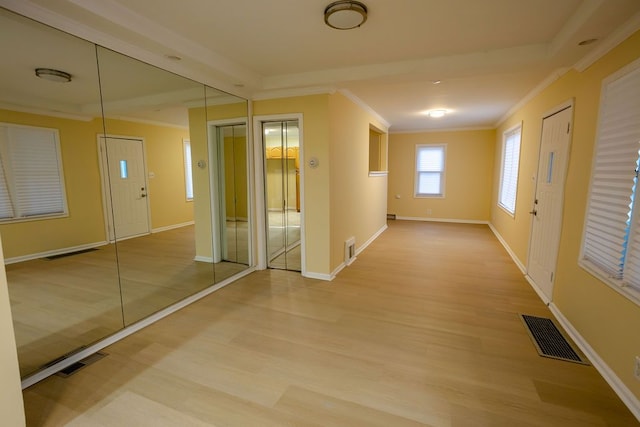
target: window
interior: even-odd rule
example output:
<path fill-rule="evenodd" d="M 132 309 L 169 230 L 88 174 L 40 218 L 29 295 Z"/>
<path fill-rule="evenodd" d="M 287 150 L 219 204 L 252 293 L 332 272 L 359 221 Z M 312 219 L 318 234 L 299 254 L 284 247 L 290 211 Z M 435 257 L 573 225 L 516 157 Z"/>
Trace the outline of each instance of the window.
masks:
<path fill-rule="evenodd" d="M 444 185 L 445 159 L 446 145 L 416 145 L 416 164 L 415 197 L 444 197 Z"/>
<path fill-rule="evenodd" d="M 57 130 L 0 123 L 0 221 L 9 221 L 52 216 L 63 216 L 68 214 L 65 192 L 58 134 Z"/>
<path fill-rule="evenodd" d="M 521 124 L 504 132 L 503 137 L 501 172 L 499 195 L 499 200 L 498 204 L 513 216 L 515 213 L 519 160 L 521 137 Z"/>
<path fill-rule="evenodd" d="M 616 75 L 606 80 L 602 92 L 597 141 L 583 242 L 582 265 L 604 278 L 607 283 L 615 285 L 619 289 L 640 291 L 640 211 L 637 186 L 640 157 L 640 61 L 633 71 L 623 70 L 621 75 Z M 634 292 L 622 291 L 627 295 L 634 295 Z"/>
<path fill-rule="evenodd" d="M 192 168 L 191 151 L 190 140 L 183 140 L 184 164 L 185 175 L 186 195 L 186 200 L 188 201 L 193 200 L 193 185 Z"/>

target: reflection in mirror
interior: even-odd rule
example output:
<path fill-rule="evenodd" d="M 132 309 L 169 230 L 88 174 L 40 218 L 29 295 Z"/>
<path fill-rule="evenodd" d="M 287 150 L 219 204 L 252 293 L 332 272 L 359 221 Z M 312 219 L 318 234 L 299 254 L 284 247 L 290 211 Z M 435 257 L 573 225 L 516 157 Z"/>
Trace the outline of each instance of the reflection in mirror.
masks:
<path fill-rule="evenodd" d="M 97 47 L 105 122 L 105 137 L 100 138 L 102 153 L 103 189 L 111 191 L 105 207 L 109 225 L 109 236 L 117 242 L 125 324 L 129 325 L 214 283 L 214 265 L 196 255 L 194 204 L 209 214 L 210 204 L 208 196 L 186 180 L 208 170 L 184 170 L 192 164 L 197 168 L 197 162 L 186 161 L 185 156 L 204 155 L 194 144 L 200 134 L 206 134 L 206 124 L 203 120 L 189 123 L 189 108 L 204 108 L 204 85 L 182 77 L 104 48 Z"/>
<path fill-rule="evenodd" d="M 210 195 L 213 214 L 209 220 L 212 245 L 210 255 L 215 264 L 216 284 L 247 268 L 250 262 L 248 178 L 247 111 L 247 101 L 230 95 L 207 86 L 206 90 L 207 98 L 206 116 L 207 124 L 207 140 L 203 141 L 209 154 L 208 164 L 211 171 L 208 182 L 201 182 L 202 189 Z"/>
<path fill-rule="evenodd" d="M 3 59 L 0 65 L 0 225 L 21 376 L 27 376 L 61 357 L 112 334 L 123 327 L 115 247 L 108 243 L 103 212 L 96 135 L 102 132 L 95 48 L 93 44 L 0 9 L 0 50 Z M 64 72 L 36 75 L 35 68 L 48 68 Z"/>
<path fill-rule="evenodd" d="M 267 122 L 263 123 L 263 136 L 265 155 L 265 185 L 267 205 L 266 219 L 267 231 L 268 267 L 296 271 L 301 271 L 300 199 L 300 161 L 299 126 L 297 120 Z"/>

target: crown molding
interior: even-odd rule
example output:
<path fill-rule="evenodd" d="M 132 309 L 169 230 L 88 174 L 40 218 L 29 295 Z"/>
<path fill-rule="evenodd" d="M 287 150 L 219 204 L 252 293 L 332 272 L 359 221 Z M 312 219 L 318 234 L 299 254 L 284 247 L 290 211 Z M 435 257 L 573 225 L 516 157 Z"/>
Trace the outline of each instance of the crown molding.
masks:
<path fill-rule="evenodd" d="M 516 112 L 525 106 L 529 102 L 570 70 L 568 67 L 564 67 L 555 70 L 521 99 L 518 103 L 513 106 L 495 123 L 494 128 L 497 128 Z"/>
<path fill-rule="evenodd" d="M 594 63 L 640 29 L 640 12 L 634 15 L 622 25 L 614 31 L 606 38 L 603 40 L 592 50 L 573 66 L 574 69 L 580 72 L 584 71 Z"/>
<path fill-rule="evenodd" d="M 476 131 L 480 131 L 495 130 L 495 127 L 487 126 L 481 126 L 479 127 L 471 127 L 449 128 L 445 128 L 437 129 L 431 128 L 411 130 L 406 130 L 390 131 L 389 134 L 407 134 L 428 133 L 451 132 L 459 132 Z"/>
<path fill-rule="evenodd" d="M 388 132 L 391 125 L 388 121 L 373 109 L 367 104 L 355 95 L 348 90 L 344 89 L 337 90 L 338 92 L 345 96 L 357 105 L 375 117 L 379 121 L 385 126 L 384 132 Z"/>

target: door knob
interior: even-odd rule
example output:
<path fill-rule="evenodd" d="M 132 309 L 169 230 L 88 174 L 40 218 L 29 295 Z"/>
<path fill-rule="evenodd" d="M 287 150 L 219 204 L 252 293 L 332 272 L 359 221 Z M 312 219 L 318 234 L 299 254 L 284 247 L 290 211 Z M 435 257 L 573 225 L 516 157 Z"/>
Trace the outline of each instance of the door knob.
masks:
<path fill-rule="evenodd" d="M 534 210 L 529 212 L 529 214 L 531 214 L 535 216 L 537 216 L 537 212 L 534 208 Z"/>

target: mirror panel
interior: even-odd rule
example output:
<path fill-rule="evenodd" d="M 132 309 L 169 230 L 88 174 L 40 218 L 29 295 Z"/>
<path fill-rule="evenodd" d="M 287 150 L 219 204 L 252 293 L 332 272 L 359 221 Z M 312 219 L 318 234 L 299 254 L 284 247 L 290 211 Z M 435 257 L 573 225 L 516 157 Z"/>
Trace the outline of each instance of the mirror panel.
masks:
<path fill-rule="evenodd" d="M 215 283 L 213 263 L 197 258 L 195 241 L 194 204 L 200 204 L 207 213 L 210 208 L 209 198 L 194 184 L 194 197 L 189 200 L 186 179 L 189 175 L 185 168 L 194 163 L 185 160 L 185 143 L 189 143 L 191 155 L 200 155 L 199 147 L 195 146 L 191 132 L 206 133 L 206 125 L 203 119 L 190 124 L 189 108 L 203 108 L 205 104 L 205 90 L 204 85 L 99 46 L 97 52 L 100 73 L 105 129 L 103 164 L 104 178 L 111 190 L 108 206 L 110 223 L 114 227 L 111 235 L 117 242 L 125 324 L 129 325 Z M 198 176 L 201 171 L 191 169 L 191 177 Z"/>
<path fill-rule="evenodd" d="M 207 240 L 213 242 L 211 249 L 211 256 L 215 264 L 216 284 L 248 268 L 250 261 L 250 233 L 248 187 L 248 158 L 247 125 L 248 110 L 247 101 L 207 86 L 206 93 L 207 144 L 209 155 L 208 165 L 210 170 L 209 182 L 202 182 L 202 189 L 207 188 L 210 193 L 212 202 L 211 235 Z"/>
<path fill-rule="evenodd" d="M 0 67 L 0 187 L 0 209 L 4 214 L 0 225 L 21 375 L 25 376 L 62 357 L 109 335 L 123 327 L 116 249 L 106 236 L 98 158 L 97 134 L 103 133 L 95 45 L 0 8 L 0 52 L 3 58 Z M 49 68 L 70 73 L 71 82 L 52 81 L 35 76 L 35 68 Z M 38 206 L 50 198 L 60 188 L 60 207 Z M 44 173 L 51 167 L 63 171 L 59 176 Z M 33 191 L 34 200 L 30 200 L 26 187 Z M 51 156 L 41 156 L 50 149 Z"/>

